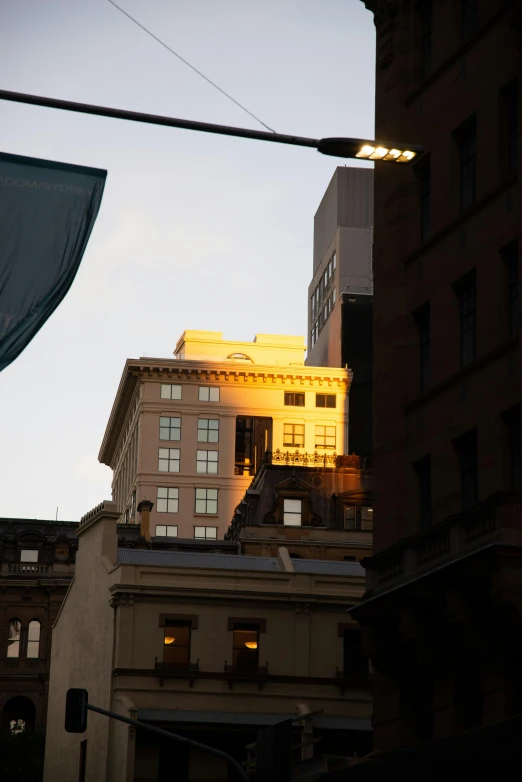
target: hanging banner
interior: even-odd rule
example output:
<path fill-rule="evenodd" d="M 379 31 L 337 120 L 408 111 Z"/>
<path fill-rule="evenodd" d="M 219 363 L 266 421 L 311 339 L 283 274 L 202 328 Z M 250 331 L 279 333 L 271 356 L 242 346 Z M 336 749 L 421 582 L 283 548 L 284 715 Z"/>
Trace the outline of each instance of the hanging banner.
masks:
<path fill-rule="evenodd" d="M 0 153 L 0 371 L 10 364 L 25 348 L 65 297 L 75 277 L 100 208 L 107 172 L 102 170 Z"/>

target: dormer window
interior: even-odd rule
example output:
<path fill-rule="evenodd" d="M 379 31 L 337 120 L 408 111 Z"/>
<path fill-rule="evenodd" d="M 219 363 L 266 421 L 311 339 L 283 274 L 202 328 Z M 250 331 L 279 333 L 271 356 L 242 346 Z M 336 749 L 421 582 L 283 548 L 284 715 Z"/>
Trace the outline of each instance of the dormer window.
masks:
<path fill-rule="evenodd" d="M 37 563 L 38 561 L 38 549 L 22 549 L 20 553 L 20 562 Z"/>
<path fill-rule="evenodd" d="M 284 499 L 283 520 L 284 525 L 291 526 L 301 526 L 302 520 L 302 500 L 298 499 Z"/>

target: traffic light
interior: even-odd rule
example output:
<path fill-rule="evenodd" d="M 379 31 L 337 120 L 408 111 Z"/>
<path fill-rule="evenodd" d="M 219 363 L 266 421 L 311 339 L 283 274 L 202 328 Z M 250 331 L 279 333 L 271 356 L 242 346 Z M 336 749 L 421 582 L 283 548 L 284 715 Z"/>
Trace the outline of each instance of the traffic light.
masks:
<path fill-rule="evenodd" d="M 73 733 L 84 733 L 87 728 L 87 718 L 88 692 L 84 689 L 68 689 L 66 696 L 65 731 Z"/>

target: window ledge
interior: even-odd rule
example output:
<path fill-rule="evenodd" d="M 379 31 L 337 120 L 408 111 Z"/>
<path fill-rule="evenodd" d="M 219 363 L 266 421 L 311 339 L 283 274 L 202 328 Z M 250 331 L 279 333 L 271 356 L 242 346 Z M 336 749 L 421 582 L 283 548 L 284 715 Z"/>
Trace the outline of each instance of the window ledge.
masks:
<path fill-rule="evenodd" d="M 448 389 L 451 388 L 469 377 L 492 361 L 519 347 L 519 336 L 518 334 L 504 342 L 466 367 L 459 370 L 421 395 L 409 402 L 403 409 L 404 414 L 407 415 L 413 412 Z"/>

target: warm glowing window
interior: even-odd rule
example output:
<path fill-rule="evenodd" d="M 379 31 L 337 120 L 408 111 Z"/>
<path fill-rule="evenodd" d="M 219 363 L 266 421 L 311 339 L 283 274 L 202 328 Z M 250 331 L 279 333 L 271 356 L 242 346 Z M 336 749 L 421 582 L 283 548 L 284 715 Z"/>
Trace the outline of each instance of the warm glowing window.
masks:
<path fill-rule="evenodd" d="M 316 407 L 332 408 L 336 408 L 336 394 L 316 394 Z"/>
<path fill-rule="evenodd" d="M 188 667 L 190 662 L 190 650 L 191 628 L 190 622 L 165 621 L 164 638 L 163 661 L 175 667 Z"/>
<path fill-rule="evenodd" d="M 156 525 L 155 532 L 156 537 L 178 537 L 178 525 Z"/>
<path fill-rule="evenodd" d="M 158 487 L 157 493 L 156 511 L 160 513 L 178 513 L 179 497 L 179 489 L 174 487 Z"/>
<path fill-rule="evenodd" d="M 213 474 L 217 474 L 218 470 L 218 450 L 197 450 L 197 473 Z"/>
<path fill-rule="evenodd" d="M 195 513 L 200 514 L 217 514 L 218 502 L 218 489 L 202 488 L 195 488 Z"/>
<path fill-rule="evenodd" d="M 198 421 L 198 442 L 210 442 L 214 443 L 219 441 L 219 419 L 206 419 L 200 418 Z"/>
<path fill-rule="evenodd" d="M 179 441 L 181 438 L 181 417 L 162 417 L 160 419 L 160 430 L 159 439 L 162 440 Z"/>
<path fill-rule="evenodd" d="M 40 633 L 41 626 L 39 620 L 33 620 L 29 622 L 27 640 L 27 658 L 39 658 Z"/>
<path fill-rule="evenodd" d="M 182 386 L 177 384 L 161 384 L 160 398 L 165 399 L 180 400 L 182 397 Z"/>
<path fill-rule="evenodd" d="M 165 472 L 180 472 L 180 449 L 175 449 L 159 448 L 158 471 Z"/>
<path fill-rule="evenodd" d="M 17 619 L 12 619 L 9 624 L 8 631 L 7 654 L 7 658 L 18 658 L 20 654 L 21 622 Z"/>
<path fill-rule="evenodd" d="M 284 397 L 284 402 L 285 406 L 305 406 L 305 394 L 303 393 L 285 392 Z"/>
<path fill-rule="evenodd" d="M 336 426 L 319 425 L 315 425 L 315 448 L 336 448 Z"/>
<path fill-rule="evenodd" d="M 220 402 L 220 388 L 215 386 L 211 387 L 201 386 L 199 389 L 199 401 L 212 402 Z"/>
<path fill-rule="evenodd" d="M 236 623 L 233 629 L 233 665 L 235 670 L 239 672 L 252 673 L 257 673 L 259 661 L 259 627 L 255 625 Z"/>
<path fill-rule="evenodd" d="M 283 445 L 293 447 L 304 447 L 304 440 L 305 428 L 303 424 L 296 424 L 284 423 L 284 434 Z"/>
<path fill-rule="evenodd" d="M 284 499 L 283 516 L 283 521 L 284 525 L 293 526 L 301 526 L 302 520 L 302 500 L 298 499 Z"/>

